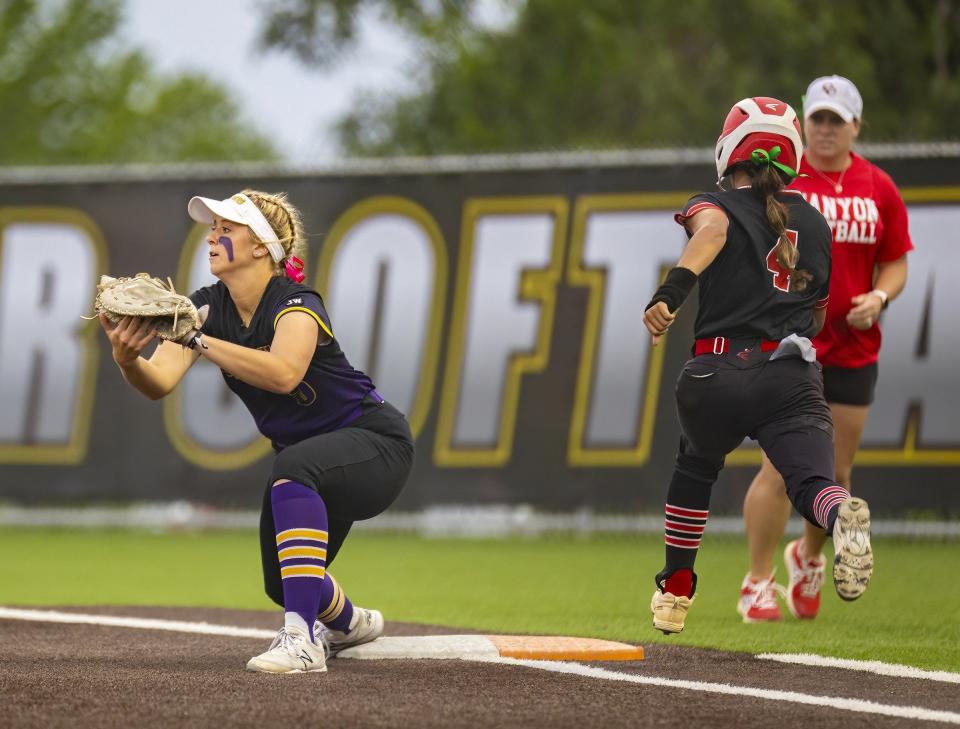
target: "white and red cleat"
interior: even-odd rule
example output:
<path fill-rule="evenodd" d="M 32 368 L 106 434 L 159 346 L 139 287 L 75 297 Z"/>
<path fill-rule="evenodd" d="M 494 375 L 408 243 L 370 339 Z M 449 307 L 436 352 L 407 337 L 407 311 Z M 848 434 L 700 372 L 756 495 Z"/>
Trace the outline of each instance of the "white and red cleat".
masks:
<path fill-rule="evenodd" d="M 774 574 L 765 580 L 752 581 L 748 573 L 742 582 L 740 596 L 737 607 L 738 612 L 746 623 L 773 622 L 782 620 L 782 615 L 776 597 L 777 593 L 783 593 L 783 588 L 774 581 Z"/>
<path fill-rule="evenodd" d="M 792 615 L 799 619 L 814 619 L 819 611 L 821 599 L 821 589 L 825 573 L 825 558 L 821 553 L 816 560 L 802 559 L 799 553 L 800 540 L 794 540 L 787 545 L 784 552 L 784 558 L 789 578 L 786 594 L 787 605 Z"/>

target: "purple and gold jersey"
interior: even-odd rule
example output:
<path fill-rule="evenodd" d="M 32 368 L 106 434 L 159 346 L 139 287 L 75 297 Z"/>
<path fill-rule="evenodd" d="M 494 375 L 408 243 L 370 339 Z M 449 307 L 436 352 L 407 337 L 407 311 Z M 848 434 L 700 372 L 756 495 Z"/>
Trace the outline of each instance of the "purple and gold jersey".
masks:
<path fill-rule="evenodd" d="M 779 264 L 776 255 L 777 235 L 767 221 L 765 203 L 749 187 L 734 190 L 700 194 L 693 197 L 675 217 L 681 225 L 698 212 L 710 208 L 724 211 L 730 222 L 725 245 L 714 260 L 699 277 L 699 308 L 695 326 L 695 338 L 700 339 L 712 337 L 782 339 L 792 333 L 811 337 L 816 329 L 812 309 L 827 307 L 831 267 L 831 234 L 824 217 L 798 194 L 788 191 L 779 194 L 777 198 L 787 206 L 787 237 L 799 252 L 798 269 L 809 272 L 813 277 L 803 292 L 790 292 L 790 272 Z"/>
<path fill-rule="evenodd" d="M 204 334 L 245 347 L 269 351 L 277 325 L 282 317 L 291 312 L 305 312 L 315 319 L 320 330 L 320 340 L 303 380 L 290 394 L 272 393 L 248 384 L 224 372 L 223 376 L 230 389 L 238 395 L 253 416 L 259 431 L 270 440 L 277 451 L 306 438 L 335 430 L 348 424 L 361 415 L 361 401 L 375 387 L 368 376 L 350 365 L 333 334 L 329 316 L 318 293 L 285 277 L 275 276 L 269 282 L 248 327 L 244 326 L 226 287 L 222 282 L 195 291 L 190 297 L 196 306 L 210 305 L 209 316 L 202 330 Z"/>

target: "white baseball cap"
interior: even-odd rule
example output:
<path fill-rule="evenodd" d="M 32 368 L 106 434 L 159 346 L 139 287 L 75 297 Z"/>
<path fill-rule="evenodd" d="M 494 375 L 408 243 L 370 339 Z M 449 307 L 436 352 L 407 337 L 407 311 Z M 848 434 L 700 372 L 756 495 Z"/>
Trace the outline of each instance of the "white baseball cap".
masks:
<path fill-rule="evenodd" d="M 863 105 L 861 96 L 857 88 L 849 79 L 836 75 L 817 78 L 809 86 L 804 97 L 804 118 L 808 117 L 817 111 L 826 109 L 838 114 L 846 123 L 862 117 Z"/>
<path fill-rule="evenodd" d="M 268 249 L 274 261 L 278 263 L 285 257 L 285 251 L 272 227 L 257 206 L 245 194 L 239 193 L 224 200 L 218 200 L 197 196 L 192 197 L 188 203 L 188 214 L 196 222 L 212 224 L 215 216 L 248 226 Z"/>

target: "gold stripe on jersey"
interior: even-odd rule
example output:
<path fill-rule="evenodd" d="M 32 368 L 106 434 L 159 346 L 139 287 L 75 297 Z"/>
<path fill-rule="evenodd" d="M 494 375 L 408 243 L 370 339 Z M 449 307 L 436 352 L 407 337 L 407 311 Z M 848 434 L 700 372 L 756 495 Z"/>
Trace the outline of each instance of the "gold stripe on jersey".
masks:
<path fill-rule="evenodd" d="M 282 531 L 276 535 L 276 542 L 278 546 L 284 542 L 296 539 L 318 541 L 326 543 L 328 539 L 328 534 L 326 531 L 306 528 L 295 528 Z"/>
<path fill-rule="evenodd" d="M 333 579 L 332 575 L 327 575 L 333 586 L 333 593 L 330 605 L 324 610 L 322 605 L 318 617 L 319 622 L 329 622 L 337 618 L 342 612 L 345 606 L 345 595 L 337 582 Z"/>
<path fill-rule="evenodd" d="M 325 575 L 325 569 L 323 566 L 307 565 L 294 565 L 296 566 L 281 567 L 281 578 L 284 579 L 294 577 L 310 577 L 323 579 Z"/>
<path fill-rule="evenodd" d="M 291 547 L 280 549 L 278 555 L 280 561 L 293 558 L 309 558 L 325 560 L 327 553 L 326 549 L 315 547 L 299 546 L 301 547 Z"/>
<path fill-rule="evenodd" d="M 275 330 L 280 319 L 287 314 L 296 311 L 305 312 L 313 317 L 321 328 L 329 337 L 333 338 L 332 331 L 317 313 L 305 307 L 288 307 L 279 312 L 275 318 L 273 326 L 274 330 Z"/>

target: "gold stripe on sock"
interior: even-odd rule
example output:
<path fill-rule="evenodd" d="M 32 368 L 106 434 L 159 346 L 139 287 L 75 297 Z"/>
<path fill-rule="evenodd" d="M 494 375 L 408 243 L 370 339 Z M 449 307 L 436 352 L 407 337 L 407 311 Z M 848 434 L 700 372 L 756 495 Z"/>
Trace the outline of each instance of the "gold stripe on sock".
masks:
<path fill-rule="evenodd" d="M 298 546 L 285 548 L 278 550 L 279 561 L 281 561 L 292 558 L 304 557 L 326 560 L 327 550 L 319 547 Z"/>
<path fill-rule="evenodd" d="M 334 593 L 330 605 L 318 615 L 318 619 L 322 622 L 328 622 L 333 620 L 341 614 L 345 606 L 345 595 L 337 582 L 328 573 L 327 577 L 331 582 L 334 589 Z"/>
<path fill-rule="evenodd" d="M 325 568 L 322 566 L 308 565 L 294 565 L 296 566 L 281 567 L 281 579 L 292 577 L 314 577 L 323 579 L 325 575 Z"/>
<path fill-rule="evenodd" d="M 283 542 L 295 539 L 303 539 L 317 541 L 327 542 L 328 538 L 328 533 L 322 530 L 303 528 L 295 528 L 279 532 L 276 537 L 276 541 L 278 545 Z"/>

